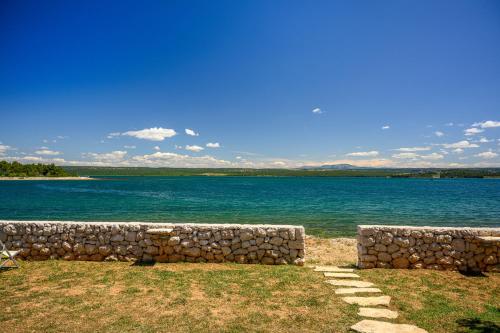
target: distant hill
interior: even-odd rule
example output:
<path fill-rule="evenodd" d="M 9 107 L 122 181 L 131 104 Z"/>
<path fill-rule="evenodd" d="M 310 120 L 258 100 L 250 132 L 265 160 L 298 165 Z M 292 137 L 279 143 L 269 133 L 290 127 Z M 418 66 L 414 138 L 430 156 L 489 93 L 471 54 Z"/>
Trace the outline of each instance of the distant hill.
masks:
<path fill-rule="evenodd" d="M 331 164 L 331 165 L 311 166 L 306 166 L 299 168 L 302 170 L 358 170 L 371 169 L 373 168 L 367 167 L 362 167 L 356 166 L 349 164 Z"/>
<path fill-rule="evenodd" d="M 411 169 L 407 168 L 402 169 L 380 168 L 359 167 L 347 164 L 336 164 L 329 165 L 305 167 L 300 169 L 260 169 L 238 168 L 174 168 L 162 167 L 158 168 L 142 167 L 107 167 L 85 166 L 63 166 L 62 168 L 71 174 L 75 174 L 81 176 L 264 176 L 277 177 L 288 176 L 301 177 L 305 176 L 320 177 L 381 177 L 404 178 L 469 178 L 500 177 L 500 168 L 466 169 L 425 169 L 415 168 Z"/>

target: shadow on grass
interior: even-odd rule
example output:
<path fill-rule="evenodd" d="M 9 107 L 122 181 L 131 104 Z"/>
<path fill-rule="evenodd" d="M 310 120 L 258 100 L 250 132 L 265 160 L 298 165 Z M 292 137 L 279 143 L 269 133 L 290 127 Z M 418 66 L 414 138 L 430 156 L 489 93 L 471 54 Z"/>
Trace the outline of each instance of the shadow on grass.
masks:
<path fill-rule="evenodd" d="M 460 319 L 455 322 L 462 328 L 466 328 L 467 330 L 462 332 L 485 333 L 500 333 L 500 326 L 499 326 L 493 322 L 489 321 L 485 321 L 478 318 L 469 318 L 465 319 Z"/>
<path fill-rule="evenodd" d="M 474 271 L 468 270 L 466 271 L 459 271 L 460 273 L 461 274 L 467 277 L 489 277 L 483 273 L 479 271 Z"/>
<path fill-rule="evenodd" d="M 153 266 L 157 263 L 154 261 L 138 261 L 134 262 L 131 266 Z"/>
<path fill-rule="evenodd" d="M 0 267 L 0 273 L 5 272 L 6 272 L 17 269 L 21 269 L 21 266 L 15 266 L 10 264 L 5 266 Z"/>

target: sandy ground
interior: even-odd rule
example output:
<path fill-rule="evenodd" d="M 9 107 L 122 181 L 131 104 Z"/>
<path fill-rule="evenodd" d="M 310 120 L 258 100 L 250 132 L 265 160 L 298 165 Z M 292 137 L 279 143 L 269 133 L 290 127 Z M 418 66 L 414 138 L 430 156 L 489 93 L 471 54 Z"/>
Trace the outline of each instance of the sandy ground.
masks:
<path fill-rule="evenodd" d="M 0 177 L 0 181 L 19 180 L 94 180 L 94 178 L 88 177 Z"/>
<path fill-rule="evenodd" d="M 306 236 L 306 264 L 310 265 L 317 264 L 350 266 L 356 264 L 357 256 L 357 247 L 356 249 L 357 241 L 353 238 L 337 238 L 331 239 L 319 238 L 312 236 Z"/>

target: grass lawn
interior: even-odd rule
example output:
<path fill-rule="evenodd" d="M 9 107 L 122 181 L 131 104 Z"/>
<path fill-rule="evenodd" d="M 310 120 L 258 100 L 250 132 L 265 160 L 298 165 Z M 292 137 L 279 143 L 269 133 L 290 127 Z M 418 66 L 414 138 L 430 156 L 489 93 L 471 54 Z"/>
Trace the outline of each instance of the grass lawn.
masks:
<path fill-rule="evenodd" d="M 323 276 L 305 267 L 225 264 L 162 264 L 140 266 L 123 263 L 45 261 L 41 262 L 21 262 L 22 268 L 0 272 L 0 331 L 7 332 L 262 332 L 346 332 L 351 325 L 361 319 L 356 315 L 357 307 L 343 303 L 340 296 L 334 294 L 334 287 L 324 283 Z M 399 322 L 413 323 L 432 332 L 498 332 L 500 323 L 500 274 L 491 274 L 487 277 L 466 277 L 454 272 L 389 270 L 361 270 L 362 279 L 376 283 L 387 295 L 393 297 L 391 308 L 400 311 Z M 352 265 L 355 260 L 355 247 L 352 240 L 333 240 L 310 238 L 308 242 L 308 264 L 337 264 Z"/>

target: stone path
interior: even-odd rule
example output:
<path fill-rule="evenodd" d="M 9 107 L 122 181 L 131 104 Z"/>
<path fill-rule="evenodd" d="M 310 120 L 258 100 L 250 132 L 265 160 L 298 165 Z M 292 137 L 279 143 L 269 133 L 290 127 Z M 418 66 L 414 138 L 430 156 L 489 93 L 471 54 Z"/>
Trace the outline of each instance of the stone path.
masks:
<path fill-rule="evenodd" d="M 367 281 L 353 280 L 361 277 L 354 273 L 354 269 L 337 267 L 338 266 L 313 266 L 315 272 L 319 272 L 323 273 L 325 277 L 336 278 L 324 282 L 337 287 L 342 287 L 335 290 L 335 294 L 342 295 L 349 295 L 381 293 L 380 289 L 374 287 L 373 283 Z M 398 312 L 384 308 L 372 307 L 373 306 L 381 306 L 386 307 L 390 305 L 391 297 L 383 295 L 381 296 L 348 296 L 342 298 L 346 303 L 360 305 L 358 315 L 362 317 L 375 318 L 394 319 L 398 317 Z M 414 325 L 402 324 L 397 324 L 385 321 L 365 319 L 351 326 L 351 330 L 361 333 L 426 333 L 428 332 Z"/>
<path fill-rule="evenodd" d="M 343 278 L 359 278 L 360 276 L 356 274 L 352 273 L 339 273 L 329 272 L 325 272 L 323 273 L 325 277 Z"/>
<path fill-rule="evenodd" d="M 390 310 L 386 309 L 374 308 L 360 307 L 359 310 L 358 315 L 365 317 L 378 318 L 383 318 L 394 319 L 398 317 L 398 313 L 395 311 Z"/>
<path fill-rule="evenodd" d="M 380 293 L 381 291 L 380 289 L 376 288 L 338 288 L 340 289 L 336 289 L 335 292 L 337 294 L 347 294 L 366 293 Z"/>
<path fill-rule="evenodd" d="M 336 266 L 316 266 L 314 270 L 316 272 L 326 272 L 345 273 L 350 273 L 354 272 L 354 269 L 348 268 L 340 268 Z"/>
<path fill-rule="evenodd" d="M 350 327 L 351 329 L 361 333 L 377 333 L 381 332 L 388 333 L 386 332 L 401 333 L 427 333 L 427 331 L 418 327 L 413 325 L 401 324 L 395 324 L 387 322 L 371 320 L 363 320 Z"/>
<path fill-rule="evenodd" d="M 361 281 L 355 280 L 337 280 L 334 279 L 325 281 L 327 283 L 335 286 L 354 287 L 365 288 L 374 286 L 374 284 L 370 282 Z"/>
<path fill-rule="evenodd" d="M 389 296 L 367 297 L 362 297 L 354 296 L 352 297 L 344 297 L 343 300 L 347 303 L 352 304 L 356 304 L 362 306 L 378 306 L 376 305 L 388 306 L 390 303 L 391 297 Z"/>

